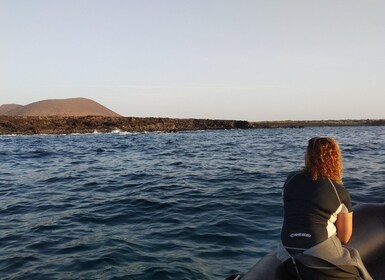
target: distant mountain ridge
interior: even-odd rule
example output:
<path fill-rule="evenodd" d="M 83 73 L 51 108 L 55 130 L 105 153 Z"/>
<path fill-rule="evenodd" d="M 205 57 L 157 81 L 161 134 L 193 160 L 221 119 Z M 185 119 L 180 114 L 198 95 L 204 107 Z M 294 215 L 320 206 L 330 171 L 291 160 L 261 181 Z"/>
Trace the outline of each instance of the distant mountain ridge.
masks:
<path fill-rule="evenodd" d="M 79 97 L 81 98 L 57 99 L 52 99 L 44 100 L 28 104 L 24 106 L 16 104 L 5 104 L 0 106 L 0 115 L 13 116 L 66 116 L 64 117 L 73 116 L 95 116 L 116 117 L 120 117 L 122 116 L 116 113 L 102 105 L 90 99 Z"/>

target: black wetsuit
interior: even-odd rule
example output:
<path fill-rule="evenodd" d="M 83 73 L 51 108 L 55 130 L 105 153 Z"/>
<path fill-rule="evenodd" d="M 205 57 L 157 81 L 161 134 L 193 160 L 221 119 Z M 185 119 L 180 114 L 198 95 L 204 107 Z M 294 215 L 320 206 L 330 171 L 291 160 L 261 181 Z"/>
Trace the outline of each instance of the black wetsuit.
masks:
<path fill-rule="evenodd" d="M 293 249 L 307 249 L 327 239 L 336 233 L 336 229 L 334 225 L 338 213 L 345 213 L 352 212 L 352 206 L 350 196 L 348 192 L 342 185 L 327 179 L 322 179 L 314 181 L 308 176 L 300 172 L 289 175 L 286 181 L 283 189 L 284 211 L 284 221 L 281 233 L 281 239 L 283 244 L 288 250 Z"/>

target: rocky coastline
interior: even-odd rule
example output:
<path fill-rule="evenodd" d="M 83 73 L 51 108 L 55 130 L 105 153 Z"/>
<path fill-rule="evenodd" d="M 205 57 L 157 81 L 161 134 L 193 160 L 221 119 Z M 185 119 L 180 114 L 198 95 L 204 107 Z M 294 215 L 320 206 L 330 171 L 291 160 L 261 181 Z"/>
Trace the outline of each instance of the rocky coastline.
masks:
<path fill-rule="evenodd" d="M 145 132 L 172 132 L 202 130 L 239 129 L 280 128 L 296 128 L 313 127 L 336 126 L 385 126 L 385 119 L 375 120 L 335 120 L 313 121 L 274 121 L 254 122 L 231 120 L 193 119 L 151 118 L 129 117 L 82 116 L 71 117 L 55 116 L 46 116 L 42 117 L 34 116 L 0 116 L 0 135 L 21 135 L 44 134 L 62 134 L 85 133 L 108 133 L 116 131 L 136 133 Z"/>

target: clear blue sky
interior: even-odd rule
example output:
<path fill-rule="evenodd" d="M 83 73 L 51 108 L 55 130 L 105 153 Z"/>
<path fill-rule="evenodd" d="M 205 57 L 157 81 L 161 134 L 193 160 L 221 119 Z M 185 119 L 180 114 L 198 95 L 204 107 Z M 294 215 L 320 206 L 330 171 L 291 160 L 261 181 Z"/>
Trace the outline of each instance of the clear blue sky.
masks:
<path fill-rule="evenodd" d="M 77 97 L 90 98 L 125 116 L 147 116 L 258 120 L 345 119 L 385 118 L 385 1 L 359 0 L 264 0 L 20 0 L 0 0 L 0 104 L 15 103 L 24 105 L 38 100 Z"/>

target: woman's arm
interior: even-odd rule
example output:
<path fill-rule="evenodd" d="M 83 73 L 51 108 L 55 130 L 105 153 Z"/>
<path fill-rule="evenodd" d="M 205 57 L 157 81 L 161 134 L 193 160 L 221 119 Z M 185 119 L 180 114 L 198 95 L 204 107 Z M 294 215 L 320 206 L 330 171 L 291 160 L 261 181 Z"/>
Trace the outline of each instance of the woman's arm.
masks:
<path fill-rule="evenodd" d="M 337 236 L 340 240 L 341 242 L 345 244 L 349 241 L 352 234 L 353 224 L 353 214 L 354 213 L 351 212 L 347 213 L 341 213 L 337 215 L 337 219 L 335 223 L 335 224 L 337 231 Z"/>

